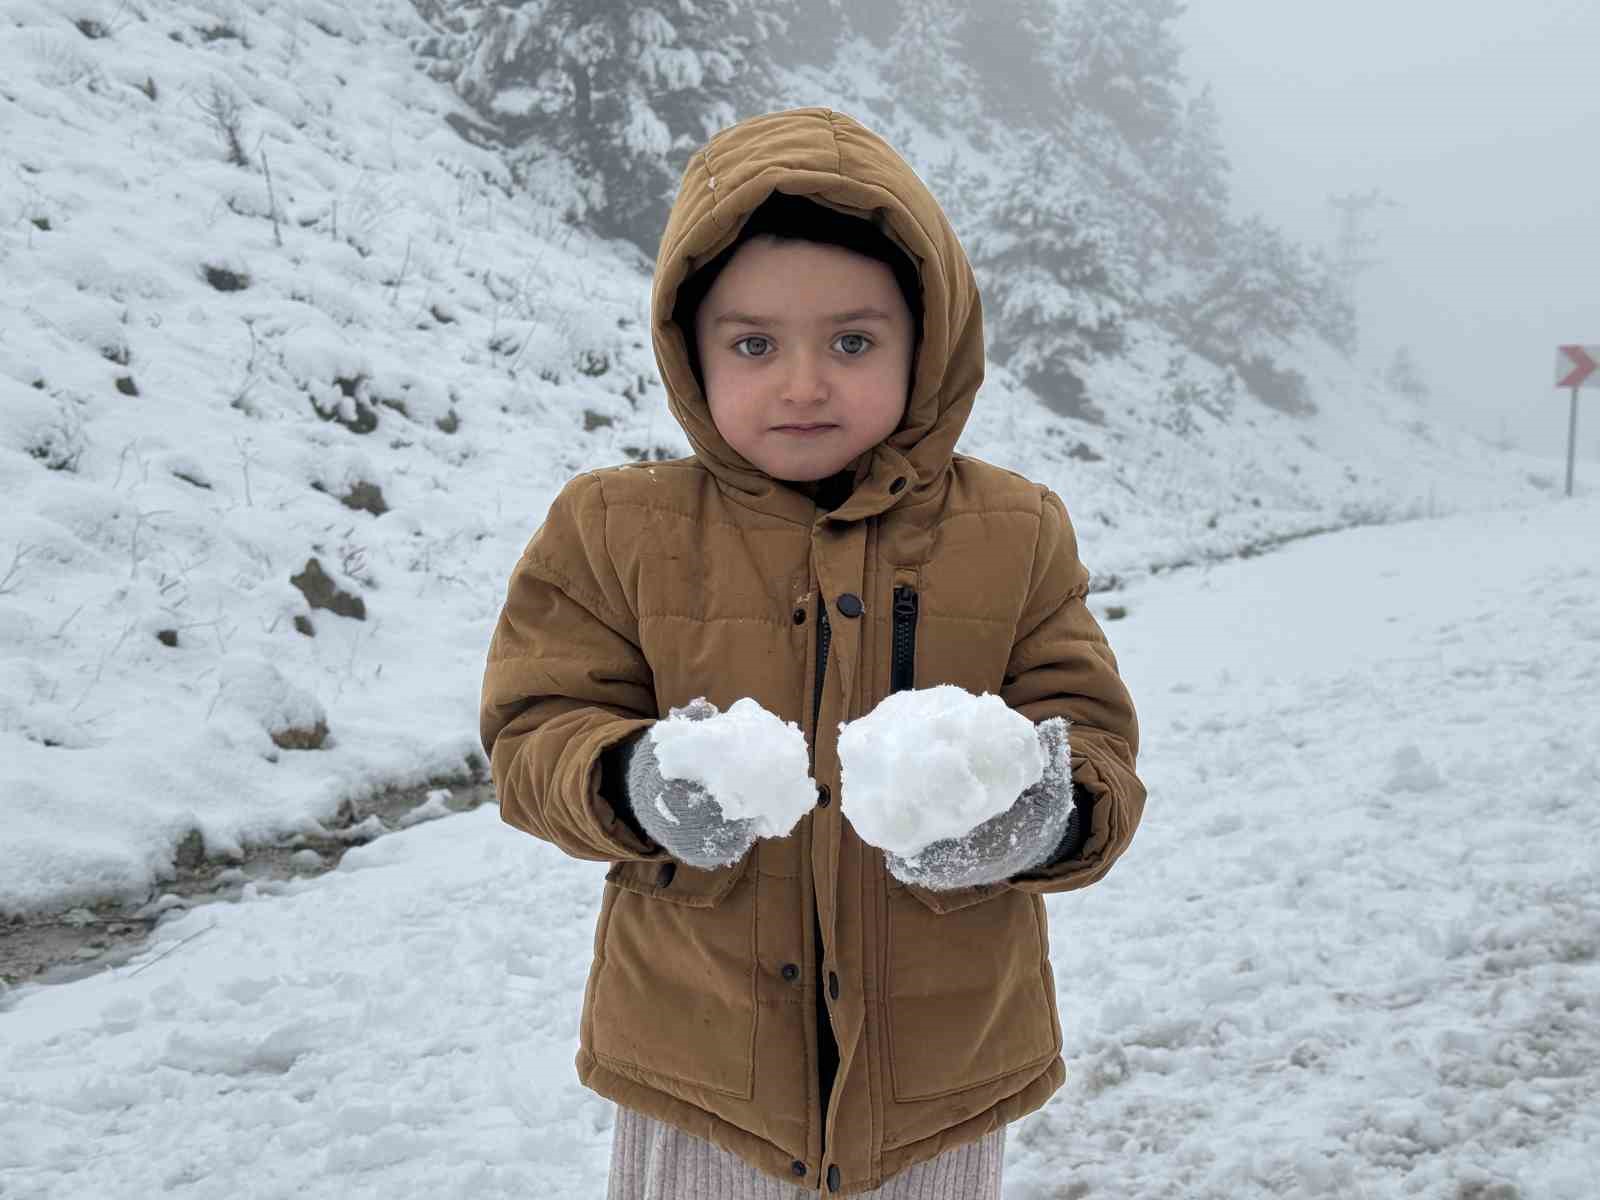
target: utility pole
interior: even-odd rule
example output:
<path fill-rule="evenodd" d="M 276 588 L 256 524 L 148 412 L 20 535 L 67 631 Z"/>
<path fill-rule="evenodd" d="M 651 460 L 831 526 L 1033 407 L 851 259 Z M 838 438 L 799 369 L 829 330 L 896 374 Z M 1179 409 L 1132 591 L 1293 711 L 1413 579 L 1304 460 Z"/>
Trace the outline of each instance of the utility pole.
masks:
<path fill-rule="evenodd" d="M 1335 247 L 1334 266 L 1346 302 L 1352 313 L 1357 312 L 1356 283 L 1359 275 L 1385 261 L 1372 253 L 1379 241 L 1379 236 L 1365 227 L 1373 213 L 1382 208 L 1398 207 L 1377 188 L 1364 192 L 1329 196 L 1328 202 L 1336 211 L 1339 231 Z"/>

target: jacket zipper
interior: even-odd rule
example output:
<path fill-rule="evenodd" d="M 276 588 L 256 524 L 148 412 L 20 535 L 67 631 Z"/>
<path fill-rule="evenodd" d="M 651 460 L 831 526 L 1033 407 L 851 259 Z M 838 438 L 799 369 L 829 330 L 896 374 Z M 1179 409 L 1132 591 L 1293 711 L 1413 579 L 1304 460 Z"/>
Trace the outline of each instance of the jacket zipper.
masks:
<path fill-rule="evenodd" d="M 914 687 L 915 637 L 920 602 L 916 590 L 907 584 L 894 588 L 892 639 L 891 693 Z M 819 735 L 820 710 L 831 632 L 824 601 L 819 592 L 817 604 L 818 624 L 817 654 L 814 671 L 811 764 L 814 771 L 816 742 Z M 819 917 L 814 903 L 815 957 L 818 965 L 816 982 L 818 999 L 817 1010 L 819 1049 L 824 1035 L 824 1023 L 828 1021 L 826 1002 L 822 998 L 822 962 L 824 954 Z M 827 1158 L 826 1113 L 829 1097 L 837 1078 L 819 1079 L 822 1100 L 821 1119 L 821 1142 L 822 1162 Z M 832 1069 L 836 1076 L 836 1061 Z"/>
<path fill-rule="evenodd" d="M 821 1099 L 820 1130 L 821 1161 L 825 1162 L 827 1153 L 826 1113 L 837 1070 L 837 1055 L 835 1050 L 831 1074 L 824 1071 L 823 1056 L 824 1038 L 831 1044 L 832 1034 L 823 993 L 823 970 L 824 948 L 820 923 L 820 914 L 814 897 L 813 906 L 816 973 L 815 983 L 817 1000 L 819 1095 Z M 831 632 L 824 601 L 819 588 L 817 603 L 818 625 L 817 651 L 814 674 L 814 698 L 812 724 L 811 767 L 814 774 L 816 744 L 819 734 L 820 710 Z"/>
<path fill-rule="evenodd" d="M 818 621 L 818 638 L 814 677 L 814 700 L 812 726 L 813 732 L 811 751 L 811 766 L 814 771 L 816 742 L 819 735 L 818 725 L 820 718 L 820 710 L 831 631 L 826 612 L 825 604 L 819 591 L 817 603 Z"/>
<path fill-rule="evenodd" d="M 919 599 L 916 590 L 906 584 L 895 588 L 893 595 L 893 618 L 892 659 L 890 693 L 913 689 L 914 685 L 915 638 L 919 607 Z"/>

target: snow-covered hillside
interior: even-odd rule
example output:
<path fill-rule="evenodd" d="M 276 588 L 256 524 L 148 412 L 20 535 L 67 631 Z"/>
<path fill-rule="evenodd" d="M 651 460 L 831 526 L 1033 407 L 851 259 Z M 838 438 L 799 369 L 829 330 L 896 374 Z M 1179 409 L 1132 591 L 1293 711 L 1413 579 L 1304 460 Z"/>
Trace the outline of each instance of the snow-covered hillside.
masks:
<path fill-rule="evenodd" d="M 0 276 L 0 796 L 0 914 L 146 896 L 197 832 L 210 856 L 338 822 L 342 803 L 384 787 L 462 782 L 481 775 L 474 716 L 484 648 L 512 563 L 564 479 L 588 466 L 688 452 L 657 385 L 645 325 L 648 263 L 563 221 L 573 182 L 552 158 L 519 190 L 501 161 L 452 132 L 457 99 L 419 70 L 406 43 L 421 27 L 406 2 L 72 4 L 17 0 L 0 30 Z M 1322 414 L 1302 421 L 1267 409 L 1151 336 L 1089 380 L 1104 426 L 1060 419 L 996 368 L 961 449 L 1051 483 L 1075 513 L 1086 561 L 1105 579 L 1233 552 L 1330 525 L 1538 500 L 1529 470 L 1406 410 L 1333 361 L 1315 363 Z M 907 133 L 912 160 L 937 150 Z"/>
<path fill-rule="evenodd" d="M 1600 716 L 1592 700 L 1600 681 L 1600 500 L 1331 534 L 1261 558 L 1147 580 L 1129 592 L 1115 642 L 1143 719 L 1149 810 L 1130 851 L 1101 884 L 1047 899 L 1069 1079 L 1049 1105 L 1007 1129 L 1007 1200 L 1110 1196 L 1134 1200 L 1590 1200 L 1600 1127 Z M 332 875 L 250 889 L 243 901 L 172 914 L 139 958 L 75 984 L 19 988 L 0 1017 L 0 1191 L 13 1200 L 225 1198 L 260 1196 L 589 1200 L 604 1193 L 613 1106 L 578 1085 L 572 1055 L 604 871 L 506 827 L 488 807 L 355 848 Z"/>
<path fill-rule="evenodd" d="M 12 5 L 0 34 L 5 169 L 0 183 L 0 489 L 0 789 L 8 831 L 0 843 L 0 911 L 142 895 L 192 829 L 214 856 L 337 814 L 341 800 L 384 786 L 467 780 L 477 760 L 474 712 L 483 652 L 509 569 L 563 477 L 651 445 L 666 415 L 650 389 L 639 263 L 561 222 L 558 204 L 508 190 L 504 168 L 445 124 L 453 98 L 415 69 L 404 40 L 414 20 L 406 3 L 378 2 L 353 11 L 332 5 L 124 6 L 94 25 L 52 5 Z M 227 161 L 230 108 L 247 165 Z"/>

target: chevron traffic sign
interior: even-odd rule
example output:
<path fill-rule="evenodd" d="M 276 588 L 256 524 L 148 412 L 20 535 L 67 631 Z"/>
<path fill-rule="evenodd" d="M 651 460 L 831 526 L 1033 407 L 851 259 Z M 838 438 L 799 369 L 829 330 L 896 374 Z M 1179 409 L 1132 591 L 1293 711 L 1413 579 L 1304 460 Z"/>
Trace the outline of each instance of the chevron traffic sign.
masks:
<path fill-rule="evenodd" d="M 1565 345 L 1558 348 L 1556 386 L 1561 388 L 1600 387 L 1600 346 Z"/>

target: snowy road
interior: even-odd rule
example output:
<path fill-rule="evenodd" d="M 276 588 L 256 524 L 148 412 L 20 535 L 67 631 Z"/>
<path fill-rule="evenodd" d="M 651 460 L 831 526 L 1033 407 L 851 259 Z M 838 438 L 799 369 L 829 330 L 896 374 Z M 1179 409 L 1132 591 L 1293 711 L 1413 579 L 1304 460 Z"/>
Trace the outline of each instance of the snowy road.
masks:
<path fill-rule="evenodd" d="M 1045 1109 L 1012 1128 L 1007 1153 L 1007 1200 L 1089 1197 L 1447 1197 L 1451 1200 L 1590 1200 L 1600 1136 L 1600 501 L 1352 532 L 1297 544 L 1265 558 L 1150 581 L 1118 598 L 1130 615 L 1107 626 L 1142 714 L 1150 808 L 1133 850 L 1102 885 L 1050 901 L 1054 960 L 1067 1038 L 1068 1084 Z M 248 902 L 208 906 L 163 925 L 144 957 L 88 981 L 22 993 L 0 1017 L 0 1196 L 43 1197 L 593 1197 L 603 1194 L 611 1108 L 576 1085 L 571 1060 L 603 866 L 571 862 L 481 810 L 406 831 L 349 852 L 339 871 Z"/>

